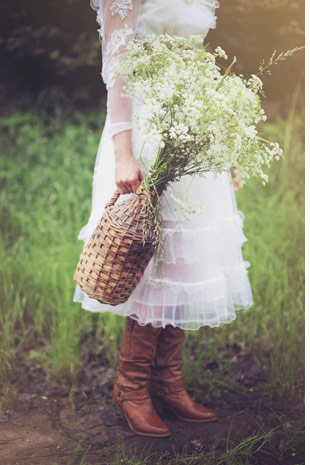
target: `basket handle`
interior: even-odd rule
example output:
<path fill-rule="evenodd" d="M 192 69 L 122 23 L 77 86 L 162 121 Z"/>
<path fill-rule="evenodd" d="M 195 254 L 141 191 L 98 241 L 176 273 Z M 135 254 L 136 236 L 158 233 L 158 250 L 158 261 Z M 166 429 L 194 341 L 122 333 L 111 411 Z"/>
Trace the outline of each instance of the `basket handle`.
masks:
<path fill-rule="evenodd" d="M 118 198 L 119 198 L 120 194 L 118 191 L 115 191 L 115 192 L 109 202 L 105 205 L 105 209 L 109 207 L 114 205 Z"/>
<path fill-rule="evenodd" d="M 117 191 L 115 191 L 115 192 L 110 200 L 105 206 L 105 208 L 107 208 L 114 205 L 117 200 L 121 194 Z M 141 192 L 145 192 L 145 189 L 143 181 L 139 184 L 137 191 L 136 190 L 136 194 L 140 194 Z"/>

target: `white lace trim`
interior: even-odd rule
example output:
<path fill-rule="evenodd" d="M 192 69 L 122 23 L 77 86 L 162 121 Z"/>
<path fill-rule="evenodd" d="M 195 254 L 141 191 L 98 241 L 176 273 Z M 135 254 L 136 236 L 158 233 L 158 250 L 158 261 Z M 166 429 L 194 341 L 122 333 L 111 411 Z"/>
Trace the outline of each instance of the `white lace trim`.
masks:
<path fill-rule="evenodd" d="M 116 15 L 114 14 L 119 14 L 119 15 L 123 21 L 128 15 L 129 10 L 133 10 L 132 0 L 115 0 L 111 7 L 110 8 L 112 16 Z"/>
<path fill-rule="evenodd" d="M 115 82 L 115 67 L 117 63 L 117 57 L 113 57 L 109 60 L 111 61 L 105 60 L 103 61 L 103 65 L 101 75 L 104 82 L 105 83 L 108 90 L 112 88 L 114 86 Z"/>
<path fill-rule="evenodd" d="M 220 5 L 218 0 L 198 0 L 198 2 L 203 6 L 207 6 L 214 14 L 215 9 L 219 8 Z"/>
<path fill-rule="evenodd" d="M 133 36 L 134 32 L 133 29 L 126 24 L 124 28 L 115 30 L 112 32 L 110 41 L 107 44 L 107 48 L 106 48 L 108 56 L 109 55 L 111 55 L 117 52 L 121 45 L 125 45 L 127 36 L 132 34 Z"/>
<path fill-rule="evenodd" d="M 131 122 L 122 122 L 120 123 L 115 123 L 111 124 L 108 126 L 110 135 L 112 137 L 118 133 L 127 130 L 131 130 L 133 126 Z"/>

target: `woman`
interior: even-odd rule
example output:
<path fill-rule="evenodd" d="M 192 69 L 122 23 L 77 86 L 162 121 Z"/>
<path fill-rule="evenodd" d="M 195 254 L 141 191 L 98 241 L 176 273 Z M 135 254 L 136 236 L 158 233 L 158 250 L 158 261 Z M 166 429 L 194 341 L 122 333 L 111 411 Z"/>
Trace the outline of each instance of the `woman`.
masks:
<path fill-rule="evenodd" d="M 242 213 L 237 211 L 234 191 L 241 187 L 241 182 L 232 184 L 230 173 L 222 173 L 215 179 L 210 172 L 205 178 L 186 176 L 165 191 L 161 198 L 166 263 L 163 280 L 154 277 L 155 256 L 150 262 L 140 282 L 126 303 L 114 306 L 104 304 L 88 297 L 77 285 L 74 300 L 81 303 L 83 308 L 95 312 L 109 311 L 127 317 L 114 388 L 114 400 L 121 414 L 135 433 L 148 436 L 159 437 L 169 436 L 170 430 L 160 417 L 162 405 L 167 405 L 182 421 L 201 422 L 215 420 L 217 416 L 213 411 L 194 402 L 186 392 L 182 379 L 182 342 L 184 338 L 184 329 L 198 330 L 202 325 L 217 326 L 221 323 L 228 323 L 235 319 L 237 309 L 248 308 L 252 305 L 252 294 L 247 275 L 248 263 L 242 259 L 241 245 L 246 239 L 242 232 Z M 92 0 L 91 5 L 96 11 L 102 45 L 103 64 L 102 75 L 108 90 L 108 112 L 97 156 L 95 168 L 91 214 L 87 225 L 80 231 L 79 238 L 87 242 L 101 217 L 105 205 L 117 188 L 121 195 L 118 200 L 134 195 L 144 176 L 138 160 L 142 147 L 145 159 L 153 161 L 158 147 L 143 146 L 143 134 L 146 128 L 138 128 L 131 115 L 140 112 L 142 104 L 122 96 L 123 80 L 121 76 L 114 78 L 113 68 L 119 54 L 126 54 L 126 44 L 134 38 L 142 38 L 152 33 L 165 33 L 185 37 L 194 34 L 207 34 L 209 29 L 216 27 L 214 11 L 218 4 L 217 0 L 176 0 L 169 2 L 165 0 Z M 182 219 L 180 203 L 175 198 L 186 193 L 190 196 L 189 200 L 197 204 L 207 200 L 207 210 L 201 215 L 191 215 L 188 220 Z M 160 256 L 160 267 L 165 259 Z"/>

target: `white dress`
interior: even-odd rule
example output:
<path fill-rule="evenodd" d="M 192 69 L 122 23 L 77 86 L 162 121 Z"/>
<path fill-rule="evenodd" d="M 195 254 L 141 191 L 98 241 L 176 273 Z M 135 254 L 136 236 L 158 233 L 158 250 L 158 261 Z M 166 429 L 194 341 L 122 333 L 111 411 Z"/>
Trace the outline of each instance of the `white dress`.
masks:
<path fill-rule="evenodd" d="M 197 176 L 186 176 L 164 192 L 161 199 L 163 218 L 163 234 L 166 253 L 166 264 L 163 278 L 154 278 L 155 255 L 151 260 L 141 280 L 126 303 L 114 306 L 101 303 L 88 297 L 77 284 L 73 301 L 81 303 L 82 308 L 94 312 L 109 312 L 134 318 L 142 325 L 150 323 L 157 327 L 164 327 L 169 324 L 186 329 L 196 330 L 205 325 L 213 327 L 236 319 L 236 310 L 251 308 L 253 301 L 247 270 L 249 263 L 243 260 L 241 247 L 246 238 L 242 232 L 243 215 L 237 208 L 230 174 L 226 172 L 215 177 L 209 172 L 204 178 Z M 122 78 L 113 79 L 113 61 L 118 53 L 125 53 L 125 44 L 134 37 L 141 38 L 153 33 L 159 34 L 164 33 L 187 37 L 191 34 L 207 34 L 209 29 L 215 27 L 215 8 L 219 6 L 216 0 L 175 0 L 168 2 L 164 0 L 92 0 L 91 4 L 97 11 L 97 20 L 100 25 L 99 33 L 101 38 L 103 61 L 102 75 L 108 90 L 108 112 L 97 155 L 93 181 L 92 207 L 88 222 L 80 231 L 78 238 L 87 242 L 101 217 L 105 205 L 116 190 L 114 175 L 114 156 L 113 135 L 127 129 L 132 129 L 132 145 L 134 153 L 138 159 L 142 145 L 142 129 L 138 129 L 132 121 L 132 111 L 139 112 L 139 105 L 121 96 Z M 196 205 L 206 200 L 207 210 L 202 214 L 191 214 L 188 219 L 180 218 L 180 205 L 171 197 L 171 193 L 181 194 L 189 187 L 189 198 Z M 154 159 L 158 147 L 150 147 L 142 153 L 149 161 Z M 123 201 L 135 193 L 120 195 L 118 201 Z"/>

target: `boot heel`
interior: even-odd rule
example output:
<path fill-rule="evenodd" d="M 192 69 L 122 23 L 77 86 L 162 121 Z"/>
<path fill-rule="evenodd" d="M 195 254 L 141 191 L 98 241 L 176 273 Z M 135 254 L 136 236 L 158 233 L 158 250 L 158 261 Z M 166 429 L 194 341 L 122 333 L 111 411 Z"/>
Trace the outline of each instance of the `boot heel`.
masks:
<path fill-rule="evenodd" d="M 115 403 L 115 404 L 117 408 L 117 410 L 121 417 L 124 422 L 126 422 L 127 421 L 125 416 L 120 405 L 117 403 Z"/>
<path fill-rule="evenodd" d="M 152 397 L 152 400 L 154 407 L 158 414 L 163 414 L 163 403 L 161 399 L 157 397 Z"/>

